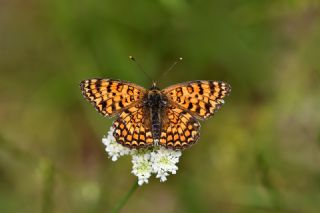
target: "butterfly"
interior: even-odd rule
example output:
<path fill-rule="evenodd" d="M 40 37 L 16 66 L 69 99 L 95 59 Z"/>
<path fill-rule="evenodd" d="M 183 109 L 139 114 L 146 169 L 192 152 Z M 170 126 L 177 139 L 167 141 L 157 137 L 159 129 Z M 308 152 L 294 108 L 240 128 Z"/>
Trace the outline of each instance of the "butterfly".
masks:
<path fill-rule="evenodd" d="M 132 149 L 146 148 L 158 145 L 177 150 L 187 148 L 198 141 L 199 137 L 200 124 L 199 121 L 206 119 L 213 115 L 221 106 L 224 102 L 224 98 L 231 92 L 231 86 L 227 83 L 220 81 L 197 80 L 173 85 L 161 90 L 160 90 L 154 82 L 150 89 L 146 89 L 133 83 L 119 80 L 105 79 L 94 78 L 82 81 L 80 84 L 83 96 L 92 103 L 98 112 L 107 117 L 116 117 L 113 126 L 114 130 L 113 135 L 116 141 L 121 144 Z"/>

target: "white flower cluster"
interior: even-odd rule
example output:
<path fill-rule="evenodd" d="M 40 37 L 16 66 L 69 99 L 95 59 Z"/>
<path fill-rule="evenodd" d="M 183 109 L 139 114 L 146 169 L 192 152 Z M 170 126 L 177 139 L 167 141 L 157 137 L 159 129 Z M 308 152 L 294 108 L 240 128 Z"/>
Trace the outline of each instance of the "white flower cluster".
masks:
<path fill-rule="evenodd" d="M 156 147 L 152 150 L 132 150 L 117 143 L 112 135 L 113 131 L 113 127 L 109 131 L 107 136 L 103 137 L 102 142 L 106 147 L 105 149 L 109 157 L 114 161 L 118 160 L 119 157 L 126 155 L 131 155 L 133 165 L 132 170 L 132 174 L 138 177 L 138 184 L 141 185 L 147 183 L 152 174 L 155 174 L 157 179 L 158 177 L 161 183 L 162 182 L 166 181 L 168 176 L 171 174 L 175 174 L 178 169 L 177 163 L 179 162 L 179 158 L 181 155 L 181 151 L 177 151 L 160 147 Z"/>
<path fill-rule="evenodd" d="M 110 158 L 111 156 L 112 161 L 116 161 L 120 156 L 128 155 L 131 151 L 130 149 L 121 145 L 116 142 L 113 136 L 113 129 L 112 126 L 108 133 L 108 135 L 103 137 L 102 142 L 106 147 L 105 150 L 108 154 Z"/>

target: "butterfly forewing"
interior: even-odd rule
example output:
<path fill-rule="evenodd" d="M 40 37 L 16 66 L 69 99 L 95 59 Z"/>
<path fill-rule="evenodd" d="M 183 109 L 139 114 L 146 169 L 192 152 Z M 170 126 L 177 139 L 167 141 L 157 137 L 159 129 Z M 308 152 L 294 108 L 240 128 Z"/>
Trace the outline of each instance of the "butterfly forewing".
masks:
<path fill-rule="evenodd" d="M 215 111 L 221 107 L 224 102 L 223 98 L 227 96 L 230 93 L 231 89 L 230 85 L 224 82 L 218 81 L 210 81 L 201 80 L 197 81 L 193 81 L 174 85 L 167 88 L 162 91 L 174 105 L 175 104 L 182 108 L 187 110 L 198 118 L 203 119 L 207 118 L 214 114 Z"/>
<path fill-rule="evenodd" d="M 199 137 L 200 123 L 186 110 L 173 106 L 168 106 L 165 110 L 162 121 L 162 127 L 159 144 L 168 148 L 179 149 L 183 149 L 188 147 L 193 144 L 197 141 Z"/>
<path fill-rule="evenodd" d="M 98 112 L 99 112 L 105 116 L 113 116 L 120 113 L 123 110 L 134 105 L 141 100 L 144 95 L 146 91 L 144 88 L 134 84 L 122 81 L 109 79 L 89 79 L 81 82 L 80 85 L 83 95 L 87 99 L 94 105 Z"/>

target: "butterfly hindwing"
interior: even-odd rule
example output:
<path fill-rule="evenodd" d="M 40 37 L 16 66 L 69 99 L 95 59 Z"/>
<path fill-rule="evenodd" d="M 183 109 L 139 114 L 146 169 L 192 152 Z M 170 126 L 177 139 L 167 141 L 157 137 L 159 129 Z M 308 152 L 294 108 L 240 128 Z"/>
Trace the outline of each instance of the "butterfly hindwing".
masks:
<path fill-rule="evenodd" d="M 150 122 L 149 115 L 145 113 L 145 108 L 141 104 L 137 104 L 137 105 L 130 107 L 122 112 L 113 124 L 114 130 L 113 136 L 114 136 L 117 142 L 121 144 L 130 148 L 144 148 L 153 145 L 153 140 L 152 133 L 150 129 Z"/>
<path fill-rule="evenodd" d="M 146 91 L 144 88 L 139 86 L 132 83 L 117 80 L 107 79 L 89 79 L 81 82 L 80 85 L 83 95 L 87 99 L 94 105 L 98 112 L 99 112 L 105 116 L 113 116 L 120 113 L 124 109 L 136 104 L 137 102 L 141 100 Z"/>
<path fill-rule="evenodd" d="M 167 95 L 168 99 L 173 103 L 189 111 L 198 118 L 203 119 L 207 118 L 214 114 L 215 111 L 221 107 L 224 102 L 223 98 L 229 94 L 231 90 L 231 86 L 225 82 L 217 81 L 212 81 L 201 80 L 197 81 L 193 81 L 174 85 L 167 88 L 163 90 L 163 93 Z"/>
<path fill-rule="evenodd" d="M 188 147 L 197 142 L 199 136 L 200 124 L 197 119 L 196 119 L 186 110 L 173 106 L 168 106 L 163 113 L 162 126 L 160 137 L 159 144 L 168 148 L 177 149 L 183 149 Z"/>

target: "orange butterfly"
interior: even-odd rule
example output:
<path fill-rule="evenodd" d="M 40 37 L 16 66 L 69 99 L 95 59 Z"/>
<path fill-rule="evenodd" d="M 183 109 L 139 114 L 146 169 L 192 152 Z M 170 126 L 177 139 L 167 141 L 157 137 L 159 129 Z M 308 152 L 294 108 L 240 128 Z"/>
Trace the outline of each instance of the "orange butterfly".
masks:
<path fill-rule="evenodd" d="M 195 143 L 199 138 L 200 125 L 199 120 L 203 120 L 213 115 L 221 106 L 224 102 L 223 98 L 230 94 L 231 88 L 229 84 L 219 81 L 208 81 L 204 80 L 192 81 L 174 85 L 161 91 L 155 84 L 148 90 L 135 84 L 119 80 L 105 79 L 89 79 L 81 82 L 80 85 L 84 97 L 90 101 L 100 113 L 107 117 L 117 116 L 116 120 L 113 124 L 114 130 L 113 134 L 117 142 L 130 148 L 143 148 L 158 145 L 174 149 L 183 149 L 188 147 Z"/>

